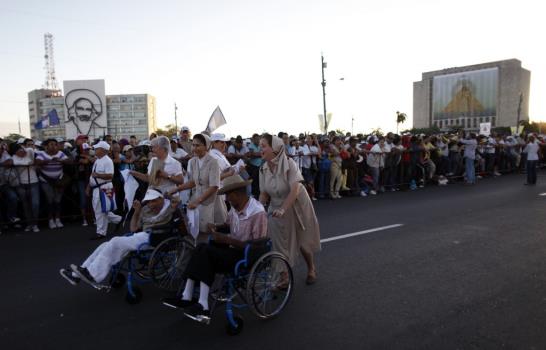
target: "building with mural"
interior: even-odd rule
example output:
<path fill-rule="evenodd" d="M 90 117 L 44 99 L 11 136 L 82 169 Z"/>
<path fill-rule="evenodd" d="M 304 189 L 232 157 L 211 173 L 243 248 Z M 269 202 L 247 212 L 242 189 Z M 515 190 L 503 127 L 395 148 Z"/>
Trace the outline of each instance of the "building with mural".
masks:
<path fill-rule="evenodd" d="M 32 138 L 44 140 L 51 137 L 66 139 L 75 139 L 77 135 L 84 134 L 93 139 L 109 134 L 119 138 L 134 135 L 139 139 L 147 139 L 150 133 L 156 130 L 156 107 L 155 98 L 148 94 L 105 95 L 105 80 L 71 80 L 62 82 L 64 94 L 59 90 L 38 89 L 28 92 L 30 129 Z"/>
<path fill-rule="evenodd" d="M 467 130 L 478 130 L 481 123 L 491 123 L 491 127 L 504 126 L 517 126 L 518 116 L 520 121 L 529 119 L 530 71 L 522 68 L 521 61 L 514 59 L 440 70 L 423 73 L 421 81 L 414 82 L 413 97 L 413 128 L 426 128 L 435 126 L 443 130 L 448 130 L 455 127 L 462 127 Z"/>

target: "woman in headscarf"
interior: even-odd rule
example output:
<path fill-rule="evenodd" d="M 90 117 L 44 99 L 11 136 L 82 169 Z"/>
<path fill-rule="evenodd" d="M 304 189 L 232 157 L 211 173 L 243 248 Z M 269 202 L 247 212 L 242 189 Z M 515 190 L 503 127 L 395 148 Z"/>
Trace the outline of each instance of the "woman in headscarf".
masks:
<path fill-rule="evenodd" d="M 303 178 L 295 162 L 287 157 L 285 148 L 282 139 L 265 133 L 260 141 L 263 158 L 266 162 L 261 167 L 259 176 L 260 184 L 260 201 L 264 204 L 269 204 L 268 236 L 272 239 L 274 249 L 288 257 L 290 263 L 293 267 L 300 251 L 307 265 L 308 272 L 306 280 L 307 285 L 315 282 L 317 277 L 313 254 L 320 250 L 320 235 L 319 226 L 311 200 L 302 182 Z"/>
<path fill-rule="evenodd" d="M 189 189 L 193 189 L 187 208 L 192 209 L 198 208 L 199 214 L 199 232 L 206 232 L 209 224 L 222 224 L 225 222 L 216 222 L 215 217 L 226 217 L 227 213 L 223 213 L 220 215 L 215 215 L 215 203 L 218 189 L 220 185 L 220 169 L 217 160 L 208 153 L 212 143 L 208 135 L 198 134 L 194 136 L 192 143 L 192 148 L 194 156 L 188 163 L 188 173 L 189 181 L 181 185 L 178 185 L 175 190 L 169 192 L 172 193 Z M 218 210 L 227 210 L 223 207 Z"/>

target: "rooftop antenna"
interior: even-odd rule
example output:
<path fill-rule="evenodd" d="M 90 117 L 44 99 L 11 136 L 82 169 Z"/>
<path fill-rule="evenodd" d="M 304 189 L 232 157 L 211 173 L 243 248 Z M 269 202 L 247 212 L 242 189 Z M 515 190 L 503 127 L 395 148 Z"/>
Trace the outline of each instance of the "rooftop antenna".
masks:
<path fill-rule="evenodd" d="M 46 89 L 54 90 L 58 90 L 57 80 L 56 79 L 54 59 L 53 36 L 51 33 L 44 33 L 44 41 L 45 55 L 44 53 L 45 64 L 44 68 L 46 72 L 46 75 L 44 87 Z"/>

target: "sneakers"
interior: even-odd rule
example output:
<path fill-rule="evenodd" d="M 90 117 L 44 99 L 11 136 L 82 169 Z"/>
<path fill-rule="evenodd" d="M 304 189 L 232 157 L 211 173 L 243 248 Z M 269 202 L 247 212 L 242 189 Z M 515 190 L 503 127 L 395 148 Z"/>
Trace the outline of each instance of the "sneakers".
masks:
<path fill-rule="evenodd" d="M 163 298 L 162 300 L 162 304 L 169 307 L 176 309 L 184 309 L 189 307 L 197 302 L 196 300 L 184 300 L 179 297 L 174 297 L 176 298 Z"/>
<path fill-rule="evenodd" d="M 13 224 L 17 223 L 21 221 L 20 218 L 14 217 L 12 218 L 10 218 L 9 221 Z"/>
<path fill-rule="evenodd" d="M 317 198 L 315 197 L 310 198 L 314 201 L 317 201 Z"/>
<path fill-rule="evenodd" d="M 372 190 L 368 193 L 371 195 L 375 195 L 378 193 L 374 190 Z"/>
<path fill-rule="evenodd" d="M 57 227 L 54 219 L 49 219 L 48 225 L 49 227 L 49 229 L 55 229 Z"/>
<path fill-rule="evenodd" d="M 86 219 L 83 219 L 82 226 L 86 227 L 87 225 L 88 227 L 88 223 Z"/>
<path fill-rule="evenodd" d="M 201 323 L 208 324 L 210 323 L 210 311 L 208 310 L 204 310 L 202 305 L 198 303 L 195 303 L 190 306 L 184 311 L 184 315 L 196 321 Z"/>
<path fill-rule="evenodd" d="M 37 225 L 33 225 L 32 227 L 32 231 L 35 233 L 40 232 L 40 231 Z"/>
<path fill-rule="evenodd" d="M 75 274 L 69 269 L 62 268 L 59 272 L 62 277 L 68 281 L 71 285 L 75 286 L 79 283 L 81 279 L 78 277 L 73 275 Z"/>
<path fill-rule="evenodd" d="M 29 225 L 25 227 L 24 232 L 28 232 L 32 230 L 32 225 Z"/>
<path fill-rule="evenodd" d="M 96 282 L 87 269 L 83 267 L 75 265 L 76 264 L 71 264 L 70 267 L 73 272 L 82 280 L 87 283 L 88 283 L 95 286 Z"/>
<path fill-rule="evenodd" d="M 494 172 L 494 176 L 501 176 L 501 173 L 500 173 L 496 171 Z"/>
<path fill-rule="evenodd" d="M 55 221 L 56 227 L 59 228 L 63 228 L 64 226 L 60 220 L 60 218 L 57 218 Z"/>
<path fill-rule="evenodd" d="M 362 197 L 366 197 L 367 195 L 367 194 L 363 189 L 360 193 L 361 198 Z"/>

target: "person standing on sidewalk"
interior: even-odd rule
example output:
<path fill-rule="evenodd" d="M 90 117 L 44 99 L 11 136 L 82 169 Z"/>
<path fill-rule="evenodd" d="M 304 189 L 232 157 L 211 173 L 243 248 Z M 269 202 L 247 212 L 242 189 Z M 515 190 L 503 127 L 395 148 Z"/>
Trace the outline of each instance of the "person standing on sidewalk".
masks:
<path fill-rule="evenodd" d="M 527 181 L 524 185 L 536 185 L 537 176 L 536 171 L 537 164 L 539 159 L 540 148 L 533 135 L 529 135 L 528 142 L 523 151 L 523 153 L 526 153 L 527 155 L 526 167 Z"/>
<path fill-rule="evenodd" d="M 475 171 L 475 164 L 477 144 L 476 135 L 475 133 L 471 133 L 467 139 L 462 139 L 458 142 L 464 145 L 464 154 L 467 184 L 475 184 L 476 180 Z"/>

